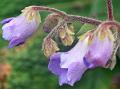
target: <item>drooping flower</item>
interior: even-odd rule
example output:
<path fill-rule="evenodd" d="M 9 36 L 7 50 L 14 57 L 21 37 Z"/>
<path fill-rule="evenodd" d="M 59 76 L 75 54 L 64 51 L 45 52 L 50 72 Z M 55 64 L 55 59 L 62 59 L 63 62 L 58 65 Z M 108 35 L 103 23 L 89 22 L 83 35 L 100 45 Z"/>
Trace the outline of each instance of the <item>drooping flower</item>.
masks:
<path fill-rule="evenodd" d="M 3 25 L 2 29 L 3 31 L 2 37 L 6 40 L 10 41 L 9 42 L 9 47 L 11 48 L 13 47 L 24 43 L 28 37 L 29 37 L 36 31 L 38 27 L 40 22 L 41 22 L 40 18 L 39 13 L 38 11 L 34 11 L 31 7 L 30 5 L 30 7 L 26 7 L 19 16 L 5 19 L 6 20 L 1 21 L 1 22 Z"/>
<path fill-rule="evenodd" d="M 69 84 L 69 85 L 73 86 L 76 81 L 80 80 L 83 74 L 87 69 L 87 67 L 84 63 L 83 59 L 87 51 L 88 47 L 88 37 L 86 37 L 85 40 L 80 40 L 76 45 L 76 46 L 69 51 L 67 52 L 59 52 L 54 54 L 50 57 L 50 61 L 48 67 L 50 71 L 59 77 L 59 84 L 61 85 L 65 84 Z"/>
<path fill-rule="evenodd" d="M 113 35 L 109 29 L 107 30 L 101 30 L 97 29 L 96 31 L 92 31 L 88 32 L 85 34 L 79 37 L 80 39 L 78 43 L 77 43 L 75 47 L 73 47 L 70 51 L 66 52 L 59 52 L 54 54 L 50 57 L 50 61 L 48 67 L 50 71 L 59 77 L 59 84 L 61 85 L 65 84 L 69 84 L 69 85 L 73 86 L 76 81 L 80 80 L 82 76 L 87 69 L 90 69 L 98 67 L 105 67 L 111 56 L 113 51 L 113 47 L 114 39 Z"/>
<path fill-rule="evenodd" d="M 113 35 L 109 29 L 105 30 L 98 30 L 100 29 L 96 30 L 94 39 L 92 40 L 94 40 L 89 47 L 88 51 L 85 56 L 84 59 L 85 64 L 89 67 L 87 68 L 101 67 L 105 67 L 107 63 L 110 59 L 112 55 L 113 49 L 114 38 Z"/>

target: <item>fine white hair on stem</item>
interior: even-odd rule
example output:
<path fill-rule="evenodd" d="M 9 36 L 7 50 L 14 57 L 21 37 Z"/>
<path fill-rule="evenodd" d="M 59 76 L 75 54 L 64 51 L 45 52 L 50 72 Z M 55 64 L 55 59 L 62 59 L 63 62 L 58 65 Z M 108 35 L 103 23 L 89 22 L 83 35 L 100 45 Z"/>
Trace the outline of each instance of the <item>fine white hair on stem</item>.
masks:
<path fill-rule="evenodd" d="M 73 22 L 77 21 L 81 23 L 87 23 L 95 25 L 98 25 L 103 22 L 100 20 L 98 20 L 91 18 L 81 16 L 73 15 L 66 14 L 65 12 L 58 10 L 57 9 L 44 6 L 32 6 L 33 9 L 39 11 L 45 11 L 52 12 L 58 14 L 62 17 L 68 19 L 69 22 Z"/>

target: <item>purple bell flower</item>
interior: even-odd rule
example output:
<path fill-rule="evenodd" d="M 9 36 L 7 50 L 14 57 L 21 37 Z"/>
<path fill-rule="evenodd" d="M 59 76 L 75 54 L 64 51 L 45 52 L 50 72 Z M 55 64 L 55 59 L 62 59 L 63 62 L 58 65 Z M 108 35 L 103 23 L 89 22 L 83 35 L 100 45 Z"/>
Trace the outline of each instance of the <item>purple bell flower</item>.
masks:
<path fill-rule="evenodd" d="M 73 86 L 75 82 L 80 80 L 85 71 L 88 69 L 86 65 L 84 63 L 83 59 L 87 51 L 88 47 L 88 39 L 86 38 L 85 40 L 81 41 L 78 42 L 76 46 L 69 51 L 67 52 L 59 52 L 54 54 L 50 57 L 50 61 L 48 67 L 50 71 L 59 77 L 59 84 L 61 85 L 65 84 L 69 84 L 69 85 Z"/>
<path fill-rule="evenodd" d="M 24 9 L 22 14 L 16 17 L 8 18 L 0 22 L 3 24 L 4 24 L 2 28 L 3 31 L 2 36 L 4 39 L 9 41 L 9 48 L 11 48 L 15 46 L 17 46 L 24 43 L 28 37 L 30 37 L 37 29 L 39 25 L 40 21 L 39 13 L 32 10 L 30 9 L 32 8 L 28 7 Z"/>
<path fill-rule="evenodd" d="M 87 68 L 101 67 L 105 67 L 108 61 L 108 59 L 109 61 L 112 55 L 113 49 L 114 38 L 111 32 L 109 31 L 111 30 L 107 30 L 103 32 L 98 31 L 100 32 L 97 34 L 96 35 L 93 40 L 93 41 L 90 45 L 88 51 L 85 56 L 84 59 L 84 63 L 89 67 Z"/>
<path fill-rule="evenodd" d="M 107 30 L 102 32 L 100 31 L 99 30 L 97 34 L 97 31 L 90 33 L 92 32 L 89 32 L 86 34 L 80 37 L 80 41 L 76 44 L 77 45 L 70 50 L 71 51 L 65 52 L 59 52 L 54 54 L 50 57 L 50 61 L 48 67 L 50 71 L 59 77 L 59 84 L 61 85 L 65 84 L 69 84 L 69 85 L 73 86 L 75 82 L 80 80 L 85 71 L 88 69 L 99 67 L 105 67 L 108 61 L 112 55 L 113 49 L 114 38 L 110 30 Z"/>

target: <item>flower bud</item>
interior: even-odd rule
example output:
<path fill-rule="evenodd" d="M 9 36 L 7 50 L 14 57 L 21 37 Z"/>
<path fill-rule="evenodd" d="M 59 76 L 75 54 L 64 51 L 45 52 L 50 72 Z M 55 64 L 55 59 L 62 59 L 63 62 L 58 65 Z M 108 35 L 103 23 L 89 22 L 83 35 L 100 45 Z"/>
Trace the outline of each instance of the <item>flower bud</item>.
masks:
<path fill-rule="evenodd" d="M 59 36 L 62 42 L 65 46 L 69 46 L 73 43 L 74 39 L 73 34 L 74 36 L 73 27 L 73 26 L 69 24 L 68 23 L 66 27 L 64 27 L 62 26 L 59 30 Z"/>
<path fill-rule="evenodd" d="M 56 42 L 50 38 L 46 38 L 44 41 L 43 46 L 44 55 L 47 57 L 49 57 L 57 51 L 59 51 L 59 49 Z"/>
<path fill-rule="evenodd" d="M 43 30 L 48 33 L 57 25 L 60 19 L 60 16 L 57 14 L 53 13 L 47 16 L 43 25 Z"/>
<path fill-rule="evenodd" d="M 73 36 L 71 36 L 67 34 L 62 40 L 61 38 L 62 43 L 66 46 L 70 46 L 73 42 L 74 40 Z"/>

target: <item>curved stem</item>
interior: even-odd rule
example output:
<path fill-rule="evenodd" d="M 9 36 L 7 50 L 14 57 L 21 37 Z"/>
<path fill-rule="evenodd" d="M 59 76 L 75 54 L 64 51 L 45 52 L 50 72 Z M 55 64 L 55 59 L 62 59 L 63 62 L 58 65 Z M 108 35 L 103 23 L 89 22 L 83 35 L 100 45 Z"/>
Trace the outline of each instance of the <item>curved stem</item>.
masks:
<path fill-rule="evenodd" d="M 62 11 L 58 10 L 57 9 L 44 6 L 32 6 L 32 7 L 34 10 L 43 11 L 53 12 L 58 14 L 62 16 L 66 16 L 66 13 Z"/>
<path fill-rule="evenodd" d="M 52 31 L 48 34 L 46 38 L 51 38 L 55 36 L 55 35 L 58 31 L 60 27 L 64 25 L 66 21 L 65 20 L 61 20 L 63 21 L 60 21 L 56 27 L 54 27 Z"/>
<path fill-rule="evenodd" d="M 73 15 L 69 15 L 68 18 L 69 21 L 73 22 L 74 21 L 78 21 L 82 23 L 87 23 L 95 25 L 98 25 L 102 23 L 102 21 L 100 20 L 98 20 L 86 17 Z"/>
<path fill-rule="evenodd" d="M 79 22 L 83 23 L 87 23 L 95 25 L 99 25 L 102 21 L 94 19 L 81 16 L 73 15 L 66 14 L 65 12 L 52 8 L 43 6 L 32 6 L 33 9 L 39 11 L 44 11 L 53 12 L 60 15 L 64 18 L 68 20 L 70 22 L 78 21 Z"/>
<path fill-rule="evenodd" d="M 119 32 L 120 30 L 120 23 L 115 21 L 106 21 L 104 22 L 100 25 L 99 26 L 97 29 L 99 29 L 106 26 L 111 26 L 109 27 L 115 26 Z"/>
<path fill-rule="evenodd" d="M 108 19 L 112 21 L 114 18 L 113 13 L 113 9 L 112 0 L 106 0 L 107 10 L 108 14 L 107 12 L 108 16 Z"/>
<path fill-rule="evenodd" d="M 112 24 L 117 27 L 117 30 L 112 32 L 116 35 L 114 35 L 115 39 L 113 48 L 113 52 L 111 58 L 108 62 L 106 66 L 106 68 L 110 68 L 111 70 L 115 67 L 116 63 L 116 54 L 119 47 L 120 49 L 120 39 L 119 41 L 120 37 L 120 31 L 119 33 L 120 29 L 120 24 L 117 22 L 110 22 L 106 24 Z M 107 10 L 108 14 L 107 12 L 108 16 L 108 20 L 110 21 L 113 21 L 114 19 L 113 13 L 113 9 L 112 0 L 106 0 Z"/>

